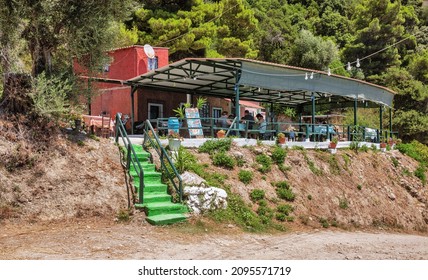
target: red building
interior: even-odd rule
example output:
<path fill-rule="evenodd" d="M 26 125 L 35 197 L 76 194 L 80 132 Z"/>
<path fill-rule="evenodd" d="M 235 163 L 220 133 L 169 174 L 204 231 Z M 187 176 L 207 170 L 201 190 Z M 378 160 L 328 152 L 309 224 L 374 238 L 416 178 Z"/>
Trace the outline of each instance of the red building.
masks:
<path fill-rule="evenodd" d="M 109 51 L 108 53 L 111 58 L 111 62 L 105 65 L 98 77 L 116 80 L 127 80 L 164 66 L 168 65 L 168 48 L 156 47 L 147 47 L 135 45 Z M 190 100 L 188 95 L 183 93 L 177 93 L 173 94 L 157 90 L 145 89 L 139 88 L 135 94 L 134 105 L 134 122 L 140 122 L 150 119 L 164 118 L 175 116 L 174 109 L 183 104 L 189 101 L 194 104 L 196 100 Z M 108 114 L 113 117 L 119 112 L 123 114 L 131 115 L 131 88 L 126 85 L 108 83 L 92 82 L 91 87 L 98 89 L 98 94 L 95 95 L 91 101 L 91 115 L 95 115 Z M 232 112 L 232 105 L 230 101 L 222 98 L 218 98 L 208 97 L 206 106 L 201 113 L 201 117 L 220 117 L 222 111 Z M 241 101 L 241 110 L 249 109 L 254 115 L 262 109 L 257 102 Z M 86 70 L 77 63 L 75 63 L 74 67 L 76 74 L 91 76 Z"/>

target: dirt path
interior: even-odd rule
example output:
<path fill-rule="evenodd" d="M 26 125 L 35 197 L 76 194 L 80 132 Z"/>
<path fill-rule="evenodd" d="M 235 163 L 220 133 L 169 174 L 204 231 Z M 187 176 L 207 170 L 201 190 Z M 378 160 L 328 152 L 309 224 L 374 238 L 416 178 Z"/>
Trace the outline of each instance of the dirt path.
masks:
<path fill-rule="evenodd" d="M 333 260 L 338 259 L 410 259 L 414 260 L 423 259 L 428 260 L 428 237 L 408 234 L 377 232 L 347 232 L 326 230 L 272 234 L 258 234 L 240 233 L 232 227 L 226 226 L 222 233 L 213 233 L 209 230 L 198 233 L 186 233 L 184 228 L 154 227 L 149 225 L 123 224 L 99 222 L 93 222 L 20 226 L 12 225 L 3 225 L 0 234 L 0 259 L 166 259 L 181 259 L 185 260 L 196 259 L 325 259 Z"/>

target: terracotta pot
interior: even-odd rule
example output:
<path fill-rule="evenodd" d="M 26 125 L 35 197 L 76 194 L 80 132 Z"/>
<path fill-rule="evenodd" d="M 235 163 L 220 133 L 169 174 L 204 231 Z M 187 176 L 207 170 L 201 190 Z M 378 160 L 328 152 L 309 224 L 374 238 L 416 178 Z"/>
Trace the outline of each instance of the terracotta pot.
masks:
<path fill-rule="evenodd" d="M 217 134 L 217 138 L 224 138 L 225 136 L 225 132 L 222 132 L 218 131 Z"/>
<path fill-rule="evenodd" d="M 278 143 L 281 144 L 285 144 L 286 138 L 284 137 L 279 137 L 278 139 Z"/>
<path fill-rule="evenodd" d="M 386 143 L 382 142 L 381 144 L 380 142 L 380 148 L 386 148 Z"/>
<path fill-rule="evenodd" d="M 337 143 L 331 142 L 329 144 L 329 148 L 332 149 L 336 149 L 337 145 Z"/>

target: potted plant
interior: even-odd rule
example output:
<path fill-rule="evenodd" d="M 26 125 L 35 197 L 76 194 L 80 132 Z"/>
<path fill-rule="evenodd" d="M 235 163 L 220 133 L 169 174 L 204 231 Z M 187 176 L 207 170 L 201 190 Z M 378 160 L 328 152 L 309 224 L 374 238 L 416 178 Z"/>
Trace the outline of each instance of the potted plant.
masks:
<path fill-rule="evenodd" d="M 285 139 L 285 134 L 283 133 L 278 133 L 277 138 L 277 143 L 281 144 L 285 144 L 286 138 Z"/>
<path fill-rule="evenodd" d="M 168 143 L 170 150 L 174 151 L 178 151 L 179 147 L 180 148 L 182 140 L 183 140 L 180 135 L 179 133 L 173 132 L 171 131 L 168 135 Z"/>
<path fill-rule="evenodd" d="M 336 149 L 338 141 L 338 138 L 337 137 L 333 137 L 330 142 L 329 144 L 329 148 L 332 149 Z"/>
<path fill-rule="evenodd" d="M 217 138 L 224 138 L 226 133 L 225 132 L 224 130 L 220 130 L 218 131 L 217 132 Z"/>
<path fill-rule="evenodd" d="M 385 149 L 387 144 L 386 142 L 381 142 L 380 144 L 380 148 L 383 149 Z"/>

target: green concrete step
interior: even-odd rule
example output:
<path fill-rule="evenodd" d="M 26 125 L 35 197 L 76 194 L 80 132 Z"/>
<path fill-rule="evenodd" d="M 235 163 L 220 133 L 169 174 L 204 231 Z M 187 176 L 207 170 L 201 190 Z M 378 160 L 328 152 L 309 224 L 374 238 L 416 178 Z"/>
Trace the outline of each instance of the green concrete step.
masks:
<path fill-rule="evenodd" d="M 135 208 L 144 208 L 147 217 L 146 220 L 153 225 L 162 225 L 171 224 L 183 221 L 187 219 L 184 213 L 188 213 L 188 209 L 184 204 L 172 203 L 172 197 L 167 192 L 168 188 L 166 184 L 161 183 L 162 173 L 156 171 L 155 165 L 150 162 L 150 155 L 148 152 L 144 151 L 142 145 L 133 145 L 134 150 L 144 172 L 144 188 L 143 203 L 139 204 L 135 204 Z M 139 182 L 140 180 L 134 166 L 131 164 L 129 173 L 134 178 L 133 183 L 137 190 L 136 194 L 138 197 L 139 189 Z"/>
<path fill-rule="evenodd" d="M 144 181 L 145 185 L 148 184 L 152 184 L 161 182 L 161 173 L 155 172 L 144 172 Z M 140 181 L 139 177 L 137 176 L 133 176 L 134 181 L 134 185 L 138 186 Z"/>
<path fill-rule="evenodd" d="M 182 204 L 175 203 L 169 202 L 155 202 L 151 203 L 144 203 L 146 214 L 149 217 L 162 214 L 170 214 L 187 213 L 188 211 L 186 206 Z"/>
<path fill-rule="evenodd" d="M 144 187 L 144 193 L 167 193 L 168 187 L 166 184 L 161 183 L 157 183 L 149 182 L 150 183 L 146 183 Z M 137 194 L 139 191 L 139 184 L 134 184 Z"/>
<path fill-rule="evenodd" d="M 155 225 L 164 225 L 171 224 L 184 221 L 186 220 L 186 216 L 182 214 L 160 214 L 162 215 L 157 215 L 149 217 L 146 218 L 146 219 L 150 224 Z"/>
<path fill-rule="evenodd" d="M 157 182 L 155 183 L 151 182 L 149 183 L 145 183 L 144 193 L 153 192 L 162 192 L 167 193 L 168 187 L 167 185 L 162 183 Z"/>
<path fill-rule="evenodd" d="M 153 164 L 141 164 L 140 162 L 141 168 L 143 169 L 144 175 L 147 172 L 151 173 L 156 172 L 158 172 L 155 169 L 155 165 Z M 132 164 L 131 165 L 130 172 L 129 172 L 131 176 L 135 177 L 136 175 L 137 177 L 137 172 Z"/>
<path fill-rule="evenodd" d="M 171 195 L 170 195 L 165 192 L 146 192 L 145 190 L 144 195 L 144 203 L 148 203 L 163 202 L 171 202 Z"/>
<path fill-rule="evenodd" d="M 143 148 L 143 146 L 142 145 L 132 144 L 132 146 L 134 150 L 134 151 L 139 152 L 146 152 Z"/>

